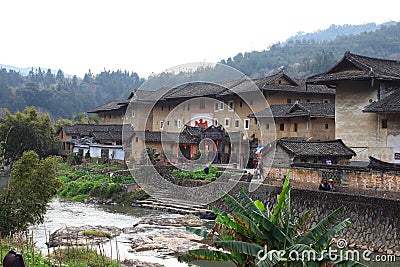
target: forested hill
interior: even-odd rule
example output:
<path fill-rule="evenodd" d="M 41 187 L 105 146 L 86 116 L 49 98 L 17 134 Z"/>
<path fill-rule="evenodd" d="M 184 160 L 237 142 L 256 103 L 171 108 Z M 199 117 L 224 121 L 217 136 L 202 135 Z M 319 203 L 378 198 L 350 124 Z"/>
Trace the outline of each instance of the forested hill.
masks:
<path fill-rule="evenodd" d="M 365 32 L 355 35 L 349 35 L 337 36 L 334 40 L 316 41 L 310 38 L 299 40 L 290 39 L 284 44 L 279 43 L 275 44 L 263 51 L 248 52 L 244 54 L 240 53 L 233 57 L 220 62 L 238 69 L 249 76 L 254 78 L 269 75 L 274 73 L 283 67 L 285 72 L 294 77 L 307 77 L 325 71 L 334 65 L 343 56 L 345 51 L 350 51 L 354 53 L 373 57 L 400 60 L 400 23 L 397 24 L 389 26 L 382 25 L 377 31 Z"/>
<path fill-rule="evenodd" d="M 49 112 L 53 119 L 62 118 L 72 118 L 73 114 L 85 112 L 95 107 L 115 99 L 125 99 L 133 89 L 137 88 L 146 80 L 139 77 L 136 72 L 120 71 L 104 71 L 94 76 L 90 71 L 81 79 L 76 76 L 68 77 L 60 70 L 55 73 L 50 70 L 44 71 L 39 68 L 31 70 L 28 75 L 10 69 L 0 68 L 0 117 L 2 113 L 2 108 L 7 108 L 12 112 L 23 109 L 27 106 L 34 106 L 41 112 Z M 240 54 L 220 62 L 238 69 L 249 76 L 254 78 L 274 74 L 283 67 L 287 74 L 299 78 L 308 76 L 325 71 L 331 67 L 343 56 L 345 51 L 350 51 L 357 54 L 388 59 L 400 59 L 400 23 L 392 25 L 388 24 L 380 26 L 379 30 L 352 35 L 337 36 L 334 40 L 314 41 L 308 34 L 306 39 L 289 38 L 285 43 L 277 43 L 263 51 Z M 180 84 L 179 76 L 169 73 L 162 73 L 151 78 L 158 78 L 162 84 L 165 79 Z M 204 73 L 197 72 L 187 74 L 191 77 L 200 79 Z M 341 28 L 346 29 L 345 34 L 348 34 L 348 27 Z M 216 70 L 205 70 L 208 71 L 217 72 Z"/>
<path fill-rule="evenodd" d="M 62 118 L 72 118 L 73 114 L 85 112 L 99 105 L 115 99 L 125 99 L 133 89 L 138 88 L 144 81 L 135 73 L 130 73 L 126 71 L 104 71 L 97 75 L 93 75 L 90 71 L 81 79 L 76 76 L 70 78 L 66 78 L 61 70 L 54 74 L 49 70 L 43 71 L 39 68 L 34 70 L 32 69 L 28 75 L 24 76 L 13 70 L 7 70 L 4 68 L 0 70 L 0 108 L 6 108 L 13 112 L 18 110 L 22 111 L 27 106 L 34 106 L 41 112 L 46 112 L 50 114 L 53 119 Z"/>

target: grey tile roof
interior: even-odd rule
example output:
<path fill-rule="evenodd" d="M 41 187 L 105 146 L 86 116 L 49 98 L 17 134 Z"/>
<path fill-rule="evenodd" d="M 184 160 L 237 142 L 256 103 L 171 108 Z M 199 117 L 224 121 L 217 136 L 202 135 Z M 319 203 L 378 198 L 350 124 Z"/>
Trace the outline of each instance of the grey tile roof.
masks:
<path fill-rule="evenodd" d="M 70 135 L 75 135 L 79 138 L 88 137 L 94 137 L 96 141 L 118 141 L 122 140 L 122 129 L 123 125 L 108 125 L 86 124 L 78 124 L 71 126 L 64 126 L 63 129 L 65 134 Z"/>
<path fill-rule="evenodd" d="M 400 113 L 400 88 L 395 91 L 395 92 L 381 100 L 372 102 L 371 104 L 363 108 L 363 112 L 387 113 Z"/>
<path fill-rule="evenodd" d="M 373 169 L 382 169 L 387 171 L 388 170 L 395 170 L 399 171 L 400 169 L 400 164 L 391 163 L 382 161 L 373 157 L 370 156 L 369 159 L 370 160 L 368 166 L 366 167 Z"/>
<path fill-rule="evenodd" d="M 202 83 L 188 83 L 176 88 L 170 90 L 163 98 L 164 99 L 188 98 L 194 97 L 209 96 L 215 96 L 219 95 L 228 90 L 228 89 L 223 86 L 218 84 Z"/>
<path fill-rule="evenodd" d="M 344 144 L 341 139 L 334 140 L 328 141 L 311 141 L 297 140 L 282 138 L 277 141 L 277 144 L 281 146 L 285 150 L 295 156 L 304 157 L 340 157 L 345 157 L 350 158 L 356 155 L 356 153 Z"/>
<path fill-rule="evenodd" d="M 146 90 L 138 90 L 131 93 L 127 100 L 114 100 L 88 111 L 88 113 L 95 113 L 126 109 L 130 101 L 145 102 L 155 102 L 159 100 L 163 100 L 185 98 L 189 98 L 205 96 L 218 96 L 222 97 L 233 94 L 250 92 L 256 90 L 275 92 L 279 91 L 284 92 L 312 93 L 325 94 L 335 94 L 335 90 L 324 85 L 306 85 L 305 80 L 292 79 L 282 71 L 276 74 L 262 78 L 253 80 L 243 79 L 217 83 L 211 83 L 199 82 L 189 83 L 173 88 L 162 87 L 159 89 L 154 91 Z M 276 80 L 283 77 L 291 83 L 289 84 L 280 84 L 276 83 Z"/>
<path fill-rule="evenodd" d="M 127 100 L 114 100 L 102 105 L 97 107 L 92 110 L 91 110 L 86 113 L 95 113 L 108 111 L 112 111 L 116 110 L 125 109 L 129 103 L 129 101 Z"/>
<path fill-rule="evenodd" d="M 182 143 L 191 144 L 195 144 L 199 143 L 199 140 L 197 136 L 193 136 L 183 132 L 180 133 L 174 132 L 149 131 L 141 132 L 137 131 L 139 132 L 134 132 L 136 133 L 138 137 L 147 142 L 166 142 L 179 143 L 184 144 Z"/>
<path fill-rule="evenodd" d="M 304 79 L 300 79 L 292 78 L 287 75 L 282 71 L 274 75 L 269 76 L 257 79 L 254 80 L 255 84 L 260 88 L 260 90 L 272 92 L 277 92 L 281 91 L 286 92 L 312 93 L 325 94 L 335 94 L 335 89 L 326 87 L 325 85 L 306 85 L 306 81 Z M 289 81 L 289 84 L 280 84 L 276 82 L 279 78 L 283 78 Z"/>
<path fill-rule="evenodd" d="M 202 139 L 206 138 L 210 138 L 214 140 L 221 140 L 221 138 L 230 138 L 230 142 L 237 142 L 240 138 L 241 134 L 238 132 L 232 132 L 226 133 L 222 136 L 214 134 L 220 132 L 224 130 L 219 126 L 218 127 L 212 126 L 206 128 L 186 126 L 180 133 L 176 132 L 156 131 L 138 131 L 134 133 L 139 137 L 147 142 L 170 142 L 182 144 L 198 144 Z"/>
<path fill-rule="evenodd" d="M 271 105 L 269 109 L 265 109 L 259 112 L 254 114 L 250 114 L 248 117 L 252 118 L 256 117 L 257 118 L 269 117 L 280 118 L 303 117 L 335 117 L 335 104 L 331 103 L 314 103 L 304 102 L 306 103 L 284 104 L 279 104 Z"/>
<path fill-rule="evenodd" d="M 362 80 L 374 78 L 384 80 L 391 80 L 400 81 L 400 60 L 393 60 L 373 58 L 360 55 L 353 54 L 349 52 L 346 52 L 343 57 L 336 65 L 326 72 L 309 77 L 306 81 L 309 84 L 335 84 L 335 82 L 343 80 Z"/>

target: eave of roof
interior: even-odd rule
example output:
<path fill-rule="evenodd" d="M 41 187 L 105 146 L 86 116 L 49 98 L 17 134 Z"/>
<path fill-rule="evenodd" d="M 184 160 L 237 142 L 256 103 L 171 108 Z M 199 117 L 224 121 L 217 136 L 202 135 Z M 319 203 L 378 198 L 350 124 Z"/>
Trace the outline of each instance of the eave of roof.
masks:
<path fill-rule="evenodd" d="M 358 55 L 346 52 L 342 58 L 330 69 L 326 72 L 309 77 L 305 80 L 307 84 L 314 84 L 337 85 L 338 81 L 349 80 L 362 80 L 373 79 L 389 81 L 400 81 L 400 61 L 396 60 L 392 60 L 375 58 Z"/>
<path fill-rule="evenodd" d="M 400 113 L 400 88 L 390 95 L 379 101 L 375 101 L 363 108 L 363 112 L 378 113 Z"/>

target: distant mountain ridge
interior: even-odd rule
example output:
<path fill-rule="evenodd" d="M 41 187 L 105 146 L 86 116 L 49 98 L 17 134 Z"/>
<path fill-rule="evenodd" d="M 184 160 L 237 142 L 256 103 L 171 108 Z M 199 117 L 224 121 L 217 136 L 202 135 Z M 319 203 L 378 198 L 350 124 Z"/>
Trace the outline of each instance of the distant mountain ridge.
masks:
<path fill-rule="evenodd" d="M 359 34 L 363 32 L 370 32 L 375 31 L 379 29 L 383 26 L 392 26 L 398 23 L 394 21 L 389 21 L 391 22 L 386 22 L 381 24 L 371 23 L 364 24 L 358 25 L 351 25 L 347 24 L 343 25 L 337 25 L 333 24 L 328 28 L 324 30 L 318 30 L 314 32 L 309 33 L 301 32 L 298 33 L 294 36 L 288 38 L 282 45 L 284 45 L 288 42 L 292 40 L 294 41 L 299 40 L 314 40 L 318 42 L 323 41 L 333 41 L 336 37 L 340 36 L 351 35 L 355 35 Z"/>
<path fill-rule="evenodd" d="M 0 65 L 0 69 L 12 70 L 18 72 L 22 75 L 24 76 L 28 76 L 30 71 L 33 69 L 35 72 L 38 68 L 39 70 L 39 67 L 18 67 L 9 65 L 1 64 Z M 54 70 L 50 68 L 44 68 L 40 67 L 42 71 L 46 71 L 49 69 L 50 69 L 52 74 L 56 75 L 58 71 L 59 70 Z M 70 78 L 72 78 L 74 75 L 64 73 L 64 76 Z"/>
<path fill-rule="evenodd" d="M 290 75 L 299 78 L 304 78 L 327 70 L 331 67 L 348 51 L 366 56 L 399 60 L 400 58 L 400 22 L 377 25 L 378 29 L 367 32 L 365 29 L 372 29 L 374 24 L 366 24 L 370 26 L 363 27 L 341 26 L 342 27 L 330 26 L 331 30 L 325 32 L 333 32 L 334 29 L 344 29 L 343 34 L 336 33 L 327 39 L 337 36 L 332 40 L 321 40 L 322 32 L 316 33 L 320 41 L 313 39 L 311 34 L 307 38 L 289 38 L 284 44 L 280 43 L 274 44 L 267 49 L 262 51 L 256 51 L 236 54 L 236 56 L 219 61 L 239 70 L 250 77 L 256 78 L 270 75 L 277 72 L 282 69 Z M 356 28 L 363 31 L 358 34 L 352 34 Z"/>

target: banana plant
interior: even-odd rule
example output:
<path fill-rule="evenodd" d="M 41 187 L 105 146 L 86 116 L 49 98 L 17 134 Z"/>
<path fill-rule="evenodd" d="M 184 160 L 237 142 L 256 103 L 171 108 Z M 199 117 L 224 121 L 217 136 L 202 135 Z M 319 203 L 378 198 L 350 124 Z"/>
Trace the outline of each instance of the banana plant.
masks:
<path fill-rule="evenodd" d="M 199 249 L 190 250 L 177 258 L 182 262 L 190 262 L 198 260 L 223 261 L 233 262 L 238 267 L 253 267 L 258 266 L 262 267 L 275 266 L 366 266 L 360 263 L 347 258 L 342 255 L 333 256 L 326 253 L 329 249 L 332 238 L 339 234 L 343 229 L 351 225 L 349 218 L 341 219 L 343 207 L 334 210 L 313 227 L 307 230 L 307 222 L 312 216 L 312 208 L 296 219 L 293 215 L 290 200 L 290 171 L 286 177 L 281 192 L 277 197 L 277 202 L 270 211 L 259 199 L 254 201 L 241 190 L 237 199 L 226 193 L 223 197 L 226 209 L 212 208 L 213 212 L 216 216 L 215 223 L 211 230 L 207 231 L 197 228 L 187 227 L 187 231 L 197 234 L 203 238 L 208 247 Z"/>

